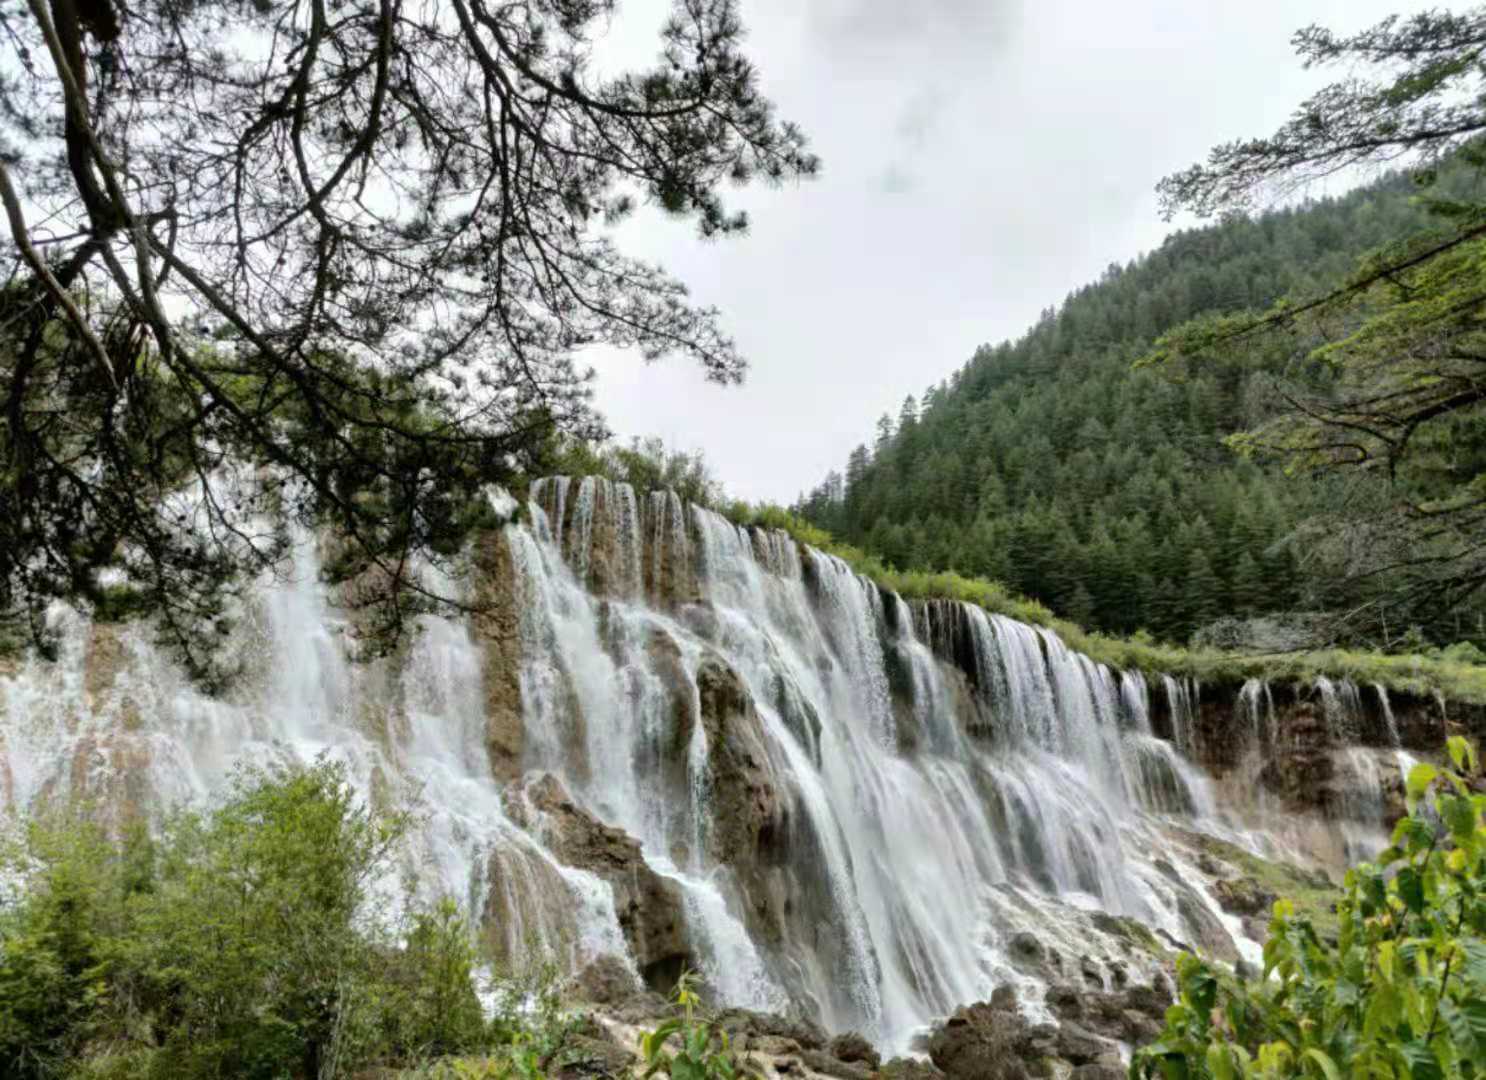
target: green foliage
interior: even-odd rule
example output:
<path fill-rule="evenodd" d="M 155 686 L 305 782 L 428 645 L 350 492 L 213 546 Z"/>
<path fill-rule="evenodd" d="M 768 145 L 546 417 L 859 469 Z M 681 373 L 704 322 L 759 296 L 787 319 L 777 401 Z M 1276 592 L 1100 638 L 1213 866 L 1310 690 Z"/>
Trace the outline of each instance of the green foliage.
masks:
<path fill-rule="evenodd" d="M 570 440 L 562 441 L 552 449 L 544 462 L 545 472 L 577 477 L 595 475 L 630 484 L 636 492 L 670 489 L 685 500 L 706 507 L 716 507 L 723 501 L 722 488 L 712 473 L 701 451 L 685 451 L 668 448 L 659 437 L 636 438 L 627 445 Z"/>
<path fill-rule="evenodd" d="M 1336 939 L 1329 940 L 1286 899 L 1275 903 L 1262 978 L 1248 983 L 1188 954 L 1179 961 L 1180 998 L 1167 1012 L 1165 1029 L 1159 1041 L 1137 1052 L 1131 1064 L 1131 1077 L 1192 1078 L 1367 1077 L 1433 1080 L 1480 1077 L 1486 1070 L 1486 801 L 1466 779 L 1477 771 L 1476 749 L 1461 738 L 1451 738 L 1448 748 L 1452 768 L 1419 763 L 1406 780 L 1410 814 L 1400 821 L 1376 864 L 1364 863 L 1349 871 L 1338 903 Z"/>
<path fill-rule="evenodd" d="M 310 767 L 240 772 L 223 804 L 208 812 L 175 814 L 153 839 L 139 826 L 115 840 L 81 811 L 28 822 L 5 856 L 6 879 L 26 881 L 0 906 L 0 1074 L 31 1080 L 65 1076 L 152 1078 L 343 1076 L 376 1064 L 407 1064 L 494 1049 L 510 1061 L 561 1038 L 558 1013 L 517 1012 L 530 988 L 508 990 L 495 1023 L 487 1023 L 476 990 L 477 955 L 472 934 L 452 900 L 410 909 L 406 924 L 394 925 L 384 916 L 386 898 L 375 892 L 406 831 L 408 815 L 361 805 L 338 765 L 323 762 Z"/>
<path fill-rule="evenodd" d="M 1389 643 L 1400 621 L 1386 606 L 1395 577 L 1351 575 L 1360 544 L 1332 523 L 1388 505 L 1383 486 L 1353 479 L 1289 477 L 1279 465 L 1235 454 L 1224 440 L 1268 420 L 1282 406 L 1275 384 L 1289 375 L 1294 355 L 1282 347 L 1235 348 L 1201 365 L 1131 368 L 1162 334 L 1192 318 L 1241 320 L 1240 312 L 1327 290 L 1344 279 L 1367 250 L 1435 229 L 1408 176 L 1395 175 L 1344 196 L 1177 233 L 1155 250 L 1074 293 L 1016 341 L 984 346 L 951 378 L 922 398 L 913 423 L 883 428 L 851 454 L 844 474 L 834 474 L 795 505 L 803 517 L 902 571 L 946 571 L 993 580 L 1106 634 L 1126 635 L 1143 628 L 1159 640 L 1184 643 L 1213 617 L 1354 611 L 1370 615 L 1321 640 L 1373 647 Z M 1434 642 L 1482 635 L 1478 608 L 1435 604 L 1417 617 Z M 1473 169 L 1441 169 L 1438 190 L 1460 196 L 1477 182 Z M 1466 473 L 1475 461 L 1438 454 L 1436 463 Z"/>
<path fill-rule="evenodd" d="M 681 1011 L 680 1016 L 668 1020 L 642 1036 L 640 1046 L 644 1078 L 661 1075 L 672 1080 L 735 1080 L 740 1077 L 757 1076 L 756 1072 L 734 1054 L 727 1033 L 712 1022 L 699 1016 L 699 998 L 692 987 L 692 973 L 683 973 L 675 988 L 675 1002 Z"/>
<path fill-rule="evenodd" d="M 1279 466 L 1289 476 L 1318 478 L 1360 494 L 1315 517 L 1312 540 L 1335 563 L 1334 607 L 1352 607 L 1351 620 L 1381 623 L 1386 615 L 1418 619 L 1432 642 L 1459 640 L 1464 629 L 1479 639 L 1486 557 L 1478 543 L 1486 481 L 1486 394 L 1480 387 L 1480 366 L 1486 354 L 1486 203 L 1479 186 L 1486 161 L 1486 69 L 1481 64 L 1486 8 L 1457 13 L 1437 11 L 1390 18 L 1346 38 L 1312 25 L 1293 40 L 1307 67 L 1341 67 L 1344 75 L 1312 96 L 1273 135 L 1221 144 L 1202 163 L 1163 179 L 1158 187 L 1167 215 L 1186 208 L 1203 215 L 1246 210 L 1258 199 L 1358 164 L 1412 162 L 1416 205 L 1427 214 L 1428 229 L 1378 235 L 1343 276 L 1318 289 L 1281 295 L 1242 314 L 1216 309 L 1190 315 L 1162 336 L 1144 359 L 1188 379 L 1267 357 L 1279 386 L 1269 409 L 1251 416 L 1224 440 L 1246 458 Z"/>

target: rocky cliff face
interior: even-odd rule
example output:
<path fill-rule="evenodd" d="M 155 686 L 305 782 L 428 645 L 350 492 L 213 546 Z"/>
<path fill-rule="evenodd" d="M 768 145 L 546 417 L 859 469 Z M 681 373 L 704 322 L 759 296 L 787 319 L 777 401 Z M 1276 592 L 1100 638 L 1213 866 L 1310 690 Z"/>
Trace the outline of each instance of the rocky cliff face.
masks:
<path fill-rule="evenodd" d="M 928 1048 L 951 1076 L 999 1047 L 998 1023 L 1021 1055 L 1081 1069 L 1106 1066 L 1108 1040 L 1126 1041 L 1151 1020 L 1132 988 L 1156 987 L 1173 951 L 1191 947 L 1230 961 L 1255 957 L 1272 897 L 1297 894 L 1323 917 L 1328 875 L 1377 844 L 1401 807 L 1401 775 L 1414 758 L 1436 752 L 1446 731 L 1486 732 L 1481 713 L 1341 684 L 1203 686 L 1112 671 L 1072 651 L 1052 633 L 946 600 L 911 604 L 779 533 L 741 529 L 662 492 L 641 498 L 621 485 L 553 480 L 535 486 L 523 520 L 484 538 L 471 555 L 469 585 L 481 611 L 465 623 L 433 618 L 403 653 L 367 666 L 349 663 L 343 637 L 351 616 L 319 582 L 316 545 L 302 544 L 291 581 L 269 582 L 235 640 L 245 678 L 223 697 L 192 688 L 139 626 L 89 626 L 59 611 L 65 654 L 56 665 L 31 660 L 0 676 L 0 792 L 15 811 L 65 797 L 97 797 L 111 814 L 146 816 L 181 801 L 208 798 L 235 763 L 339 757 L 368 798 L 418 799 L 424 822 L 401 870 L 430 892 L 453 892 L 479 917 L 491 952 L 507 963 L 542 954 L 577 972 L 599 960 L 618 982 L 664 989 L 683 968 L 698 968 L 715 1000 L 863 1036 L 874 1047 L 901 1052 L 944 1017 L 959 1016 Z M 1022 1022 L 994 1020 L 1014 998 Z"/>

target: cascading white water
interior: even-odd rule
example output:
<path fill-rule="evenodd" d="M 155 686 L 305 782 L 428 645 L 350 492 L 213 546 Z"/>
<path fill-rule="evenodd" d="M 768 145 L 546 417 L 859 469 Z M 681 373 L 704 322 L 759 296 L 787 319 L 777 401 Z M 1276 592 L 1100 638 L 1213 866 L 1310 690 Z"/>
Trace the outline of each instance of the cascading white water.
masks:
<path fill-rule="evenodd" d="M 555 478 L 534 485 L 523 522 L 504 529 L 519 642 L 520 752 L 515 777 L 493 769 L 487 727 L 488 656 L 468 625 L 434 617 L 402 659 L 361 668 L 344 659 L 342 616 L 319 583 L 314 543 L 301 541 L 289 579 L 266 583 L 240 645 L 254 660 L 242 686 L 221 700 L 199 694 L 139 628 L 120 632 L 123 655 L 106 686 L 93 686 L 101 630 L 62 612 L 64 652 L 57 664 L 32 661 L 1 684 L 5 802 L 24 811 L 51 794 L 92 793 L 141 808 L 210 798 L 236 761 L 340 759 L 361 791 L 420 795 L 425 812 L 409 864 L 426 892 L 458 895 L 509 954 L 534 945 L 573 966 L 606 951 L 634 960 L 609 882 L 553 857 L 549 822 L 527 793 L 538 776 L 551 775 L 581 811 L 637 840 L 646 865 L 681 896 L 690 957 L 722 1000 L 762 1008 L 805 1007 L 834 1030 L 859 1029 L 884 1047 L 902 1048 L 922 1026 L 1005 982 L 1029 985 L 1041 977 L 1015 962 L 1009 943 L 1026 930 L 1097 956 L 1106 943 L 1075 916 L 1090 909 L 1136 917 L 1180 940 L 1191 940 L 1194 907 L 1224 926 L 1226 918 L 1162 837 L 1166 821 L 1225 834 L 1207 775 L 1194 763 L 1196 684 L 1165 679 L 1175 740 L 1154 735 L 1145 679 L 1098 665 L 1049 632 L 958 602 L 909 603 L 858 576 L 842 561 L 773 532 L 747 529 L 660 491 L 640 500 L 626 485 Z M 752 851 L 741 850 L 736 817 L 755 813 Z"/>

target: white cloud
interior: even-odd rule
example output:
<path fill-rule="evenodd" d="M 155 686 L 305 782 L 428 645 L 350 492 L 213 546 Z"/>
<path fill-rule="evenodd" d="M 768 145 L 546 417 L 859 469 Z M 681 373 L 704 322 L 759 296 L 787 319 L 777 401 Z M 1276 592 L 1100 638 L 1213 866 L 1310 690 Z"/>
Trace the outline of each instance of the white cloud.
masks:
<path fill-rule="evenodd" d="M 1356 29 L 1398 9 L 1398 0 L 1268 0 L 1198 4 L 1182 0 L 1027 0 L 742 0 L 752 56 L 784 116 L 801 121 L 825 160 L 824 176 L 807 186 L 740 192 L 754 219 L 750 236 L 717 244 L 699 244 L 690 229 L 647 216 L 627 227 L 622 239 L 635 253 L 659 259 L 691 285 L 698 301 L 717 305 L 754 366 L 742 388 L 714 388 L 679 360 L 648 367 L 629 357 L 600 357 L 599 400 L 616 430 L 703 448 L 732 493 L 787 501 L 842 463 L 854 444 L 868 439 L 875 417 L 963 364 L 978 344 L 1019 335 L 1047 307 L 1104 270 L 1158 244 L 1169 228 L 1159 220 L 1152 187 L 1161 176 L 1200 157 L 1216 142 L 1273 129 L 1326 74 L 1300 70 L 1287 44 L 1294 29 L 1311 22 Z M 627 0 L 621 29 L 628 47 L 653 56 L 637 33 L 659 26 L 666 0 Z"/>

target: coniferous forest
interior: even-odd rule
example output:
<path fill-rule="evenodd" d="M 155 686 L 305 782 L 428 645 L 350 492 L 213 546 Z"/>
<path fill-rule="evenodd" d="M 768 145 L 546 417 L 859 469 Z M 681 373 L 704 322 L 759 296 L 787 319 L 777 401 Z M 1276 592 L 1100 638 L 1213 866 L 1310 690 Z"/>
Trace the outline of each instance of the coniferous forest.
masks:
<path fill-rule="evenodd" d="M 1333 519 L 1382 492 L 1376 477 L 1311 475 L 1242 457 L 1223 442 L 1269 416 L 1277 386 L 1294 373 L 1294 356 L 1271 347 L 1203 363 L 1178 374 L 1137 364 L 1163 333 L 1198 316 L 1265 309 L 1284 298 L 1313 296 L 1342 281 L 1362 253 L 1428 231 L 1433 224 L 1412 175 L 1390 174 L 1349 193 L 1177 233 L 1158 249 L 1124 265 L 1111 264 L 1099 281 L 1079 289 L 1017 340 L 981 346 L 951 378 L 905 400 L 896 416 L 883 414 L 870 438 L 795 507 L 810 521 L 904 569 L 947 570 L 995 579 L 1094 629 L 1124 635 L 1145 631 L 1162 641 L 1185 642 L 1205 628 L 1215 644 L 1299 646 L 1334 633 L 1326 614 L 1362 605 L 1394 587 L 1389 575 L 1352 575 L 1349 547 Z M 1481 635 L 1480 621 L 1470 603 L 1400 616 L 1384 613 L 1345 628 L 1353 644 L 1418 647 L 1420 635 L 1442 644 Z M 1475 171 L 1457 167 L 1436 181 L 1436 188 L 1467 199 L 1480 182 Z M 1266 620 L 1258 642 L 1230 620 L 1281 615 L 1280 626 Z"/>

